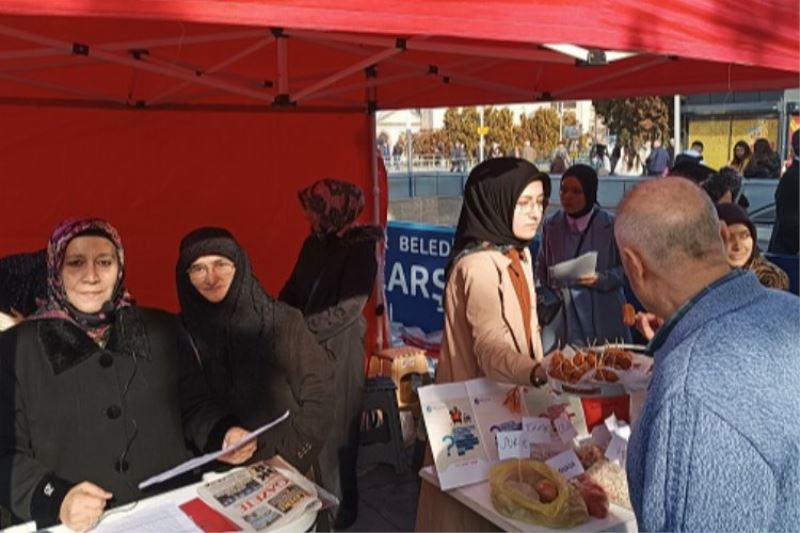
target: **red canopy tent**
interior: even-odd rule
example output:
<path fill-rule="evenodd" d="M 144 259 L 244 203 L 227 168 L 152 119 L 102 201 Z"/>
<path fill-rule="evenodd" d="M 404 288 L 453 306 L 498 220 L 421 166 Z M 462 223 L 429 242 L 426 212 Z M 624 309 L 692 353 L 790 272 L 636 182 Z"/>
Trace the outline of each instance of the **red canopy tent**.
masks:
<path fill-rule="evenodd" d="M 387 195 L 376 176 L 374 111 L 378 109 L 781 88 L 798 86 L 799 63 L 797 1 L 684 0 L 651 5 L 632 0 L 523 1 L 321 0 L 104 0 L 100 1 L 12 0 L 0 3 L 0 102 L 5 129 L 0 141 L 0 170 L 4 186 L 0 204 L 6 222 L 0 231 L 0 255 L 42 247 L 55 222 L 72 215 L 91 214 L 106 217 L 119 227 L 128 251 L 129 285 L 141 303 L 175 308 L 173 268 L 180 236 L 195 226 L 213 224 L 228 226 L 249 250 L 257 273 L 270 291 L 276 291 L 286 278 L 307 230 L 294 193 L 321 176 L 341 177 L 359 183 L 371 197 L 365 220 L 381 220 Z M 635 52 L 621 59 L 590 65 L 540 45 L 570 43 L 589 48 Z"/>

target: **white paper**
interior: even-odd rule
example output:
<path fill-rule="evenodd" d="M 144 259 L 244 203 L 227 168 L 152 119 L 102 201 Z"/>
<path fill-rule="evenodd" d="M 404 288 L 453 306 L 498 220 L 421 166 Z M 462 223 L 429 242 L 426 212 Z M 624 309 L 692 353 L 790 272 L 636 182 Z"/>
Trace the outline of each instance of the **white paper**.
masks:
<path fill-rule="evenodd" d="M 562 413 L 554 422 L 556 430 L 563 443 L 569 443 L 577 436 L 577 432 L 569 418 L 569 417 L 566 413 Z"/>
<path fill-rule="evenodd" d="M 608 459 L 617 463 L 624 468 L 626 464 L 627 440 L 622 437 L 616 432 L 612 437 L 605 454 Z"/>
<path fill-rule="evenodd" d="M 144 531 L 166 531 L 178 533 L 198 532 L 202 531 L 187 515 L 182 512 L 174 502 L 166 502 L 161 504 L 134 509 L 127 514 L 118 516 L 108 515 L 108 519 L 104 516 L 100 523 L 91 531 L 101 533 L 134 533 Z"/>
<path fill-rule="evenodd" d="M 232 445 L 215 452 L 212 452 L 196 458 L 191 459 L 162 473 L 142 481 L 138 486 L 140 490 L 165 481 L 213 461 L 224 455 L 237 450 L 263 433 L 287 419 L 290 413 L 288 409 L 282 416 L 250 433 Z"/>
<path fill-rule="evenodd" d="M 592 440 L 599 446 L 604 449 L 606 449 L 611 441 L 612 435 L 611 433 L 605 425 L 598 424 L 592 429 L 591 436 Z"/>
<path fill-rule="evenodd" d="M 464 382 L 481 438 L 488 458 L 493 462 L 499 460 L 495 435 L 499 432 L 516 431 L 522 430 L 522 416 L 528 413 L 523 401 L 520 406 L 519 412 L 513 412 L 504 403 L 509 394 L 518 387 L 508 384 L 501 384 L 487 378 L 480 378 Z"/>
<path fill-rule="evenodd" d="M 441 489 L 446 490 L 486 480 L 492 463 L 488 455 L 487 445 L 478 426 L 474 404 L 470 397 L 464 382 L 430 385 L 419 388 L 418 392 L 430 444 L 436 466 L 436 471 Z M 490 441 L 494 446 L 494 434 Z"/>
<path fill-rule="evenodd" d="M 550 466 L 562 474 L 568 479 L 571 479 L 585 473 L 581 463 L 574 450 L 569 449 L 545 461 Z"/>
<path fill-rule="evenodd" d="M 526 459 L 530 458 L 530 435 L 523 431 L 509 431 L 505 432 L 497 432 L 496 437 L 499 460 L 511 459 L 513 458 L 520 459 Z"/>
<path fill-rule="evenodd" d="M 522 423 L 524 431 L 530 434 L 530 442 L 534 444 L 544 444 L 552 442 L 552 425 L 550 419 L 546 417 L 523 417 Z"/>
<path fill-rule="evenodd" d="M 571 281 L 583 276 L 593 274 L 596 272 L 597 259 L 598 255 L 598 251 L 590 251 L 576 258 L 558 263 L 552 266 L 549 271 L 552 278 L 561 281 Z"/>

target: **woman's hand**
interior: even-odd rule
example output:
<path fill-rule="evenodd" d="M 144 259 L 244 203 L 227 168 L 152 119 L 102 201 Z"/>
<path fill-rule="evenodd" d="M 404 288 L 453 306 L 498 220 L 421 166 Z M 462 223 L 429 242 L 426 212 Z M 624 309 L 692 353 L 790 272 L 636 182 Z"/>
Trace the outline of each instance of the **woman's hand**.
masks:
<path fill-rule="evenodd" d="M 88 481 L 84 481 L 71 488 L 60 505 L 59 520 L 71 530 L 83 532 L 93 528 L 99 521 L 105 508 L 107 500 L 111 498 L 112 494 Z"/>
<path fill-rule="evenodd" d="M 575 282 L 583 286 L 592 287 L 596 286 L 599 280 L 599 276 L 596 272 L 594 273 L 578 277 Z"/>
<path fill-rule="evenodd" d="M 645 312 L 640 312 L 635 314 L 635 327 L 648 341 L 653 338 L 658 330 L 664 323 L 665 320 L 651 313 Z"/>
<path fill-rule="evenodd" d="M 257 441 L 254 439 L 236 450 L 219 457 L 218 460 L 232 465 L 238 465 L 250 459 L 257 449 Z M 247 436 L 250 432 L 240 427 L 232 427 L 226 433 L 223 442 L 222 448 L 224 449 L 234 444 L 238 441 Z"/>

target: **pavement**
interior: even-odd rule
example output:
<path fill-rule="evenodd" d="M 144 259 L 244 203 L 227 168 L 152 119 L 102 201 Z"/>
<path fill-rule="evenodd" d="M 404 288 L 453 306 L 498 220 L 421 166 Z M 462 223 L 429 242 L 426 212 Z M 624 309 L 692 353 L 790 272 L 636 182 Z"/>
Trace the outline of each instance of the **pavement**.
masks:
<path fill-rule="evenodd" d="M 357 520 L 351 527 L 342 531 L 355 532 L 367 532 L 414 531 L 420 479 L 416 470 L 412 465 L 413 447 L 406 450 L 406 468 L 398 474 L 392 466 L 381 464 L 367 465 L 359 468 L 359 511 Z"/>

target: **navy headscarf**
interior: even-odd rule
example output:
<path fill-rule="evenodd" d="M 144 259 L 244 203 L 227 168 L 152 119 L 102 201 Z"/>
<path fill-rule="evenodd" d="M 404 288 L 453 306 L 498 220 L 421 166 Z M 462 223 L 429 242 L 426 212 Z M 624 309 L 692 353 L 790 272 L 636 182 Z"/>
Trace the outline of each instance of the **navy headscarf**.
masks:
<path fill-rule="evenodd" d="M 574 214 L 566 214 L 572 218 L 580 218 L 590 212 L 597 202 L 598 178 L 597 172 L 590 166 L 583 164 L 576 164 L 567 169 L 563 174 L 562 181 L 569 177 L 574 177 L 580 182 L 586 202 L 584 208 L 580 211 Z"/>

